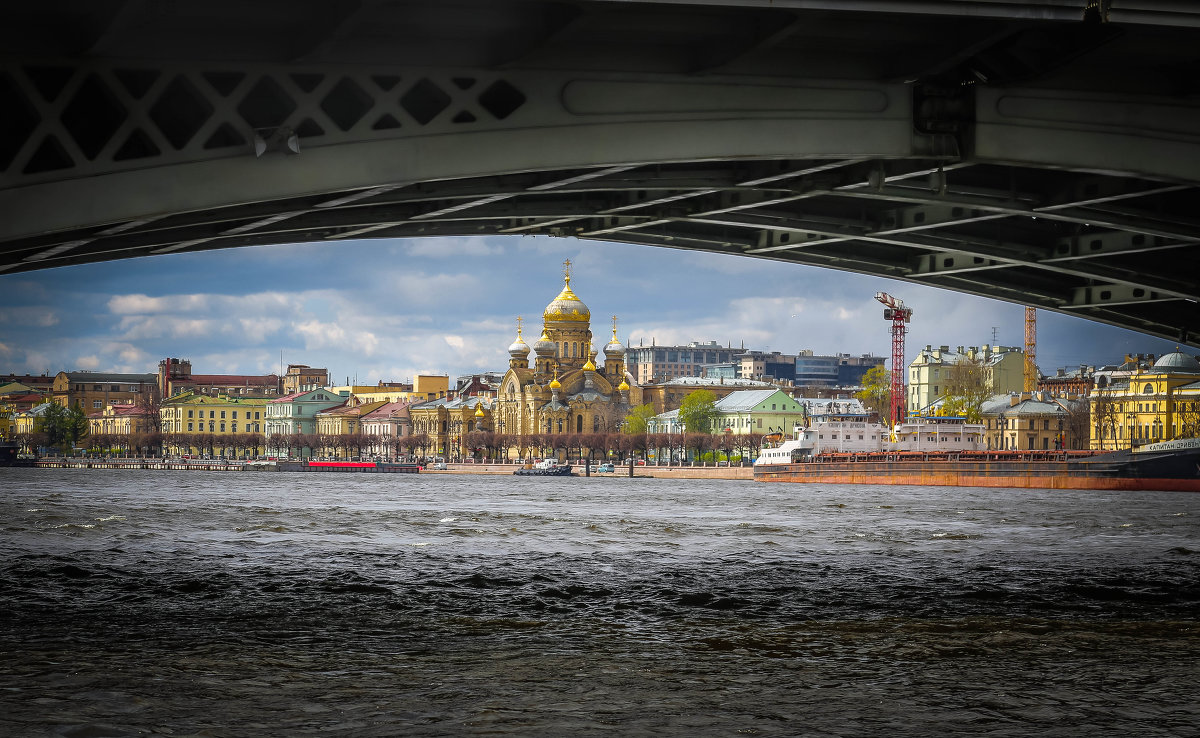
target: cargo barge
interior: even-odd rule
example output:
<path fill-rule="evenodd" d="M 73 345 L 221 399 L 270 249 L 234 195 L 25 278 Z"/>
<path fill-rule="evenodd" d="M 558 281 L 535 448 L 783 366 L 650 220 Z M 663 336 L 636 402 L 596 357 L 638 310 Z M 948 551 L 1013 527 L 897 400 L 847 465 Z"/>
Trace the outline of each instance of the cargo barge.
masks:
<path fill-rule="evenodd" d="M 820 454 L 804 457 L 792 463 L 772 463 L 761 459 L 754 466 L 753 478 L 757 481 L 820 484 L 914 485 L 1055 489 L 1200 491 L 1200 448 L 1169 448 L 1164 450 L 1124 451 L 1095 454 L 1088 452 L 989 451 Z"/>

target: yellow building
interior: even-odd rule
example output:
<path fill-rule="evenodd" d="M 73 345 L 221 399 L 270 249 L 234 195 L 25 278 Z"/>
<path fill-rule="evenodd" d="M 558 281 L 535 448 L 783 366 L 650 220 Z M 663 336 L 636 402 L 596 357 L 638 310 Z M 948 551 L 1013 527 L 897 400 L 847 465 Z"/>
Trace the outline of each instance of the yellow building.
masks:
<path fill-rule="evenodd" d="M 49 401 L 25 411 L 15 413 L 12 419 L 12 424 L 14 436 L 21 436 L 41 432 L 44 426 L 44 417 L 49 408 Z"/>
<path fill-rule="evenodd" d="M 242 397 L 212 396 L 188 392 L 161 401 L 160 409 L 160 427 L 164 437 L 164 446 L 176 453 L 215 453 L 234 449 L 248 456 L 254 448 L 262 446 L 261 436 L 264 431 L 267 397 Z M 258 442 L 252 447 L 238 446 L 256 439 L 243 436 L 258 436 Z"/>
<path fill-rule="evenodd" d="M 143 396 L 156 393 L 158 385 L 158 374 L 124 374 L 100 372 L 58 372 L 53 381 L 53 401 L 66 408 L 70 408 L 78 404 L 87 414 L 101 409 L 110 404 L 136 404 Z"/>
<path fill-rule="evenodd" d="M 360 404 L 354 397 L 346 403 L 315 414 L 317 435 L 330 439 L 325 447 L 327 451 L 342 456 L 350 455 L 348 446 L 339 445 L 343 439 L 364 434 L 363 417 L 388 403 L 384 400 Z"/>
<path fill-rule="evenodd" d="M 525 440 L 536 434 L 592 433 L 616 431 L 631 405 L 642 404 L 641 390 L 624 368 L 625 347 L 617 340 L 615 316 L 611 340 L 603 347 L 604 365 L 597 368 L 590 327 L 590 310 L 571 289 L 570 261 L 566 261 L 562 291 L 544 308 L 542 333 L 532 347 L 533 362 L 530 366 L 530 347 L 522 338 L 519 317 L 516 341 L 509 346 L 510 364 L 500 384 L 500 391 L 491 412 L 495 432 L 518 437 L 515 448 L 529 448 Z"/>
<path fill-rule="evenodd" d="M 925 414 L 929 408 L 946 394 L 953 367 L 960 362 L 978 362 L 984 369 L 989 393 L 995 395 L 1022 391 L 1024 380 L 1024 352 L 1021 348 L 1000 346 L 960 347 L 952 351 L 949 346 L 934 347 L 928 344 L 911 362 L 908 369 L 907 410 L 908 414 Z"/>
<path fill-rule="evenodd" d="M 999 450 L 1069 450 L 1086 448 L 1088 444 L 1084 413 L 1087 409 L 1086 399 L 1054 396 L 1044 392 L 1023 392 L 995 396 L 984 402 L 981 408 L 981 419 L 985 426 L 987 448 Z"/>
<path fill-rule="evenodd" d="M 469 442 L 469 434 L 473 432 L 496 432 L 493 413 L 495 402 L 484 396 L 469 396 L 451 399 L 441 398 L 410 407 L 409 414 L 413 424 L 413 434 L 428 437 L 426 450 L 449 461 L 458 461 L 472 454 Z"/>
<path fill-rule="evenodd" d="M 445 375 L 417 375 L 412 385 L 390 386 L 381 385 L 367 388 L 355 387 L 352 395 L 362 402 L 390 402 L 409 403 L 429 401 L 448 396 L 449 377 Z M 331 388 L 340 394 L 343 389 L 347 391 L 345 396 L 349 396 L 351 387 Z"/>
<path fill-rule="evenodd" d="M 159 431 L 160 424 L 151 411 L 143 407 L 127 404 L 110 405 L 99 412 L 88 414 L 89 434 L 93 436 L 108 435 L 130 436 L 137 434 L 147 434 Z"/>
<path fill-rule="evenodd" d="M 1177 351 L 1163 355 L 1149 369 L 1136 371 L 1125 380 L 1095 388 L 1091 397 L 1091 448 L 1102 450 L 1126 449 L 1149 443 L 1185 438 L 1193 438 L 1200 434 L 1200 362 L 1193 356 Z"/>

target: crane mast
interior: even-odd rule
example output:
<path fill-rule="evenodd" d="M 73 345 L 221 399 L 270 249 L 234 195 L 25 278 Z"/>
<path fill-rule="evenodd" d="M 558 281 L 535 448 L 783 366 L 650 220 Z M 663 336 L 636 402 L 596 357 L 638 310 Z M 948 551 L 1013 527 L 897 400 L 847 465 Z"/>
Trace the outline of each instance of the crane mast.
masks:
<path fill-rule="evenodd" d="M 884 319 L 892 322 L 892 362 L 889 403 L 889 421 L 892 428 L 905 420 L 905 344 L 906 325 L 911 319 L 913 309 L 905 307 L 903 301 L 893 297 L 886 293 L 880 292 L 874 298 L 885 306 Z"/>
<path fill-rule="evenodd" d="M 1036 334 L 1036 309 L 1031 306 L 1026 306 L 1025 311 L 1024 373 L 1023 391 L 1032 392 L 1036 390 L 1039 377 L 1039 373 L 1036 362 L 1036 345 L 1037 341 Z"/>

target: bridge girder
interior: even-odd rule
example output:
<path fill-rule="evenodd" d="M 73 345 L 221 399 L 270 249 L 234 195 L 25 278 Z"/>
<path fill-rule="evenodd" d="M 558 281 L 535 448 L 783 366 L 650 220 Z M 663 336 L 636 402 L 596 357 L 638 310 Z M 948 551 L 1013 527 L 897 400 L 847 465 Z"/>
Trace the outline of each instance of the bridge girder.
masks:
<path fill-rule="evenodd" d="M 1200 328 L 1200 135 L 1200 54 L 1200 11 L 1152 2 L 1099 3 L 1085 23 L 1082 2 L 1001 3 L 948 0 L 874 2 L 519 0 L 327 2 L 307 0 L 279 10 L 222 1 L 197 5 L 70 2 L 10 9 L 0 71 L 0 274 L 105 260 L 262 244 L 442 235 L 534 234 L 599 239 L 734 254 L 885 276 L 1059 311 L 1197 345 Z"/>

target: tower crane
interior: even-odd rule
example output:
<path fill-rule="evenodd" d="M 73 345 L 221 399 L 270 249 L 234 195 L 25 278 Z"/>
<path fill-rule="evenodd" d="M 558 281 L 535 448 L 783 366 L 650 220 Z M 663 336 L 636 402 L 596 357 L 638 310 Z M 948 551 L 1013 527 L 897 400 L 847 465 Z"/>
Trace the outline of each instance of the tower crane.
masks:
<path fill-rule="evenodd" d="M 912 309 L 905 307 L 903 301 L 886 293 L 881 292 L 875 294 L 874 298 L 885 306 L 884 319 L 892 322 L 892 362 L 889 407 L 889 421 L 892 428 L 905 420 L 905 343 L 906 325 L 912 318 Z"/>
<path fill-rule="evenodd" d="M 1039 372 L 1036 362 L 1036 346 L 1037 340 L 1036 335 L 1037 331 L 1036 324 L 1036 308 L 1026 305 L 1025 310 L 1024 368 L 1023 389 L 1026 393 L 1036 391 L 1039 378 Z"/>

